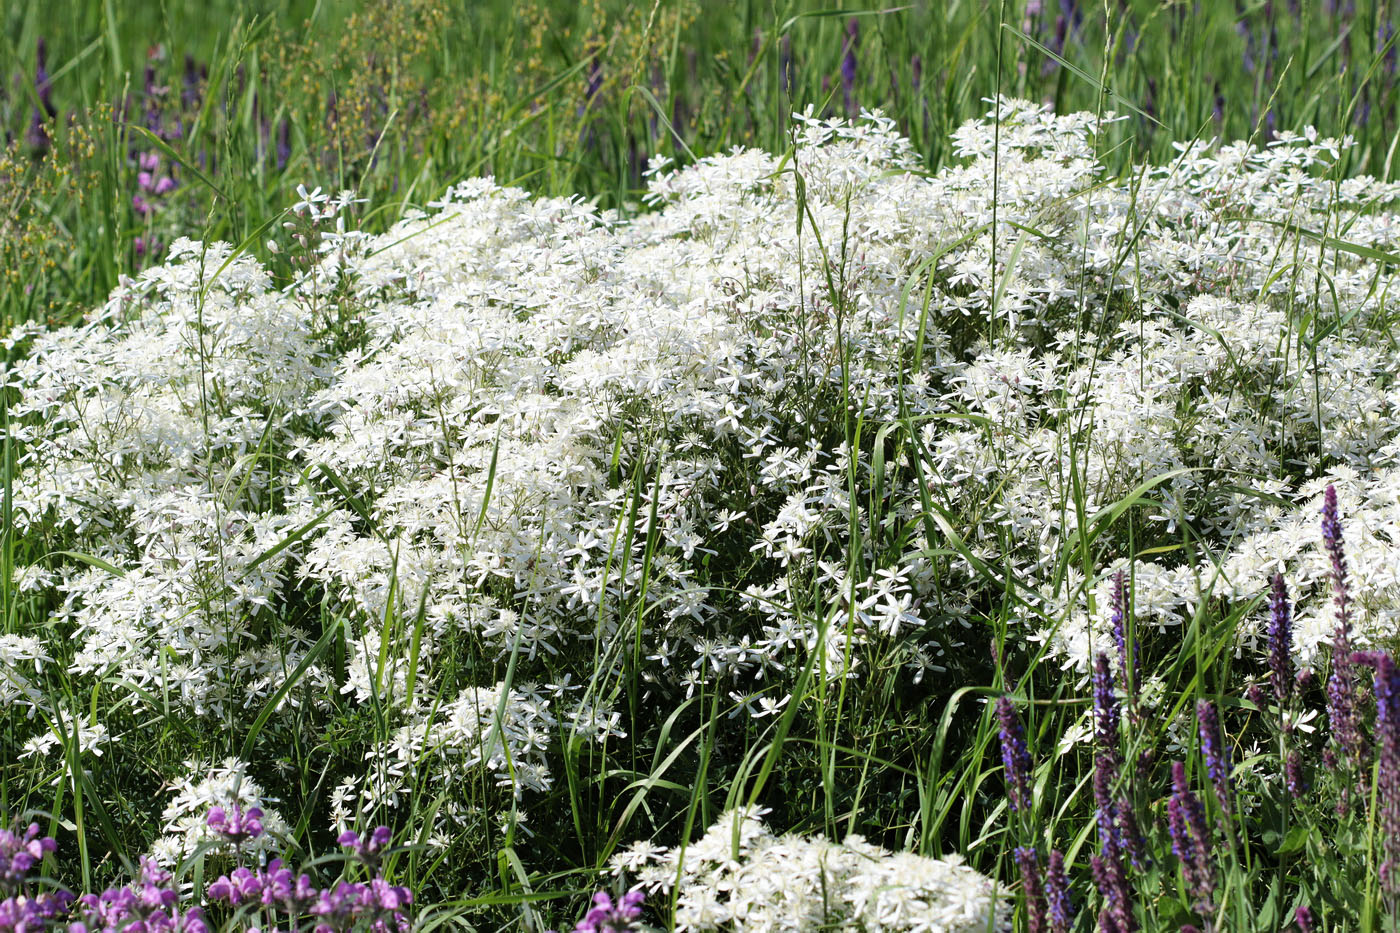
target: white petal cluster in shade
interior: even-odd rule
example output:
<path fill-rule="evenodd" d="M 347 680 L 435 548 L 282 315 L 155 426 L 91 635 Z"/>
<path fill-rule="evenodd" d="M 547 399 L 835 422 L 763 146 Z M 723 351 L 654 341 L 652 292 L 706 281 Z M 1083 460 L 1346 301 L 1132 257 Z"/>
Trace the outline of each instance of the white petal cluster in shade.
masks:
<path fill-rule="evenodd" d="M 1000 929 L 1009 916 L 1001 910 L 995 881 L 963 865 L 959 858 L 935 859 L 908 853 L 893 853 L 853 835 L 839 844 L 819 836 L 775 835 L 763 824 L 759 810 L 751 808 L 727 811 L 692 845 L 667 849 L 640 843 L 612 858 L 615 873 L 636 879 L 644 889 L 676 897 L 675 929 L 684 933 L 707 931 L 806 933 L 816 930 L 856 930 L 919 933 L 970 933 Z"/>

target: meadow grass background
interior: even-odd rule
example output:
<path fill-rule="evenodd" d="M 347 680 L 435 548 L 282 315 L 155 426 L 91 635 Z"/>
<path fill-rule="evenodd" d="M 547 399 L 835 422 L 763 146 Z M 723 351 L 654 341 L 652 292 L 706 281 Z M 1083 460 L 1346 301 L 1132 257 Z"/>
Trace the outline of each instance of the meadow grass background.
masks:
<path fill-rule="evenodd" d="M 623 211 L 635 210 L 646 155 L 709 154 L 739 144 L 780 151 L 789 143 L 789 114 L 812 106 L 821 115 L 879 108 L 892 117 L 933 169 L 948 159 L 950 132 L 998 93 L 1047 102 L 1058 112 L 1114 109 L 1135 116 L 1106 134 L 1105 160 L 1118 167 L 1170 157 L 1173 140 L 1267 138 L 1278 129 L 1314 125 L 1325 135 L 1355 134 L 1361 145 L 1347 153 L 1343 171 L 1394 178 L 1396 137 L 1394 11 L 1386 2 L 1211 3 L 916 2 L 881 8 L 850 4 L 541 2 L 231 3 L 57 1 L 6 4 L 0 36 L 0 123 L 9 145 L 0 175 L 0 262 L 9 286 L 0 297 L 0 320 L 67 319 L 104 297 L 121 275 L 151 260 L 134 245 L 143 234 L 168 241 L 172 231 L 240 242 L 291 201 L 297 183 L 354 189 L 374 205 L 367 224 L 381 228 L 460 178 L 486 173 L 542 195 L 581 194 Z M 207 170 L 179 174 L 180 189 L 148 217 L 131 210 L 139 169 L 129 153 L 153 148 L 131 126 L 145 126 L 152 107 L 179 157 Z M 46 44 L 47 91 L 35 84 L 39 43 Z M 32 132 L 35 110 L 52 113 L 39 143 Z"/>
<path fill-rule="evenodd" d="M 1367 3 L 912 3 L 888 10 L 846 5 L 734 3 L 223 3 L 59 0 L 6 5 L 0 16 L 0 122 L 8 144 L 0 166 L 0 331 L 20 321 L 71 323 L 180 236 L 243 244 L 288 282 L 292 260 L 262 245 L 301 185 L 352 189 L 369 200 L 360 222 L 381 231 L 463 178 L 485 174 L 543 195 L 580 194 L 627 216 L 641 211 L 644 157 L 655 152 L 686 162 L 739 145 L 787 151 L 794 110 L 834 116 L 881 108 L 933 169 L 951 162 L 950 133 L 999 93 L 1049 103 L 1058 112 L 1115 110 L 1128 116 L 1099 136 L 1100 158 L 1117 170 L 1173 158 L 1172 141 L 1213 138 L 1267 140 L 1280 131 L 1315 124 L 1323 135 L 1355 135 L 1335 174 L 1398 178 L 1394 5 Z M 679 795 L 654 816 L 674 837 L 704 827 L 764 761 L 761 785 L 783 828 L 836 835 L 858 831 L 890 847 L 964 856 L 978 869 L 1014 884 L 1006 811 L 1001 807 L 997 723 L 980 701 L 1008 690 L 998 653 L 1010 650 L 1015 594 L 978 606 L 991 650 L 948 661 L 953 673 L 912 693 L 892 666 L 823 708 L 835 713 L 794 727 L 775 770 L 761 728 L 736 726 L 714 705 L 658 726 L 695 731 L 677 778 L 659 760 L 606 761 L 585 747 L 569 747 L 551 818 L 537 837 L 505 827 L 453 840 L 457 868 L 448 873 L 431 849 L 411 849 L 394 868 L 402 882 L 434 895 L 439 917 L 491 928 L 563 926 L 616 841 L 615 800 L 660 786 Z M 121 859 L 149 843 L 159 804 L 148 795 L 151 776 L 183 759 L 235 750 L 232 739 L 170 714 L 145 722 L 141 764 L 127 758 L 85 785 L 73 754 L 54 775 L 7 749 L 0 757 L 0 811 L 45 808 L 77 827 L 60 844 L 77 884 L 117 877 Z M 1336 843 L 1368 851 L 1375 824 L 1348 827 L 1344 840 L 1283 812 L 1267 832 L 1270 849 L 1232 848 L 1223 903 L 1236 910 L 1233 929 L 1284 929 L 1301 871 L 1310 900 L 1355 906 L 1369 897 L 1337 862 L 1298 868 Z M 264 745 L 286 749 L 270 766 L 299 839 L 312 839 L 330 773 L 386 728 L 375 710 L 330 699 L 337 711 L 328 720 L 259 722 Z M 1177 644 L 1151 657 L 1175 713 L 1239 680 L 1227 645 L 1245 609 L 1198 617 Z M 1082 895 L 1093 829 L 1089 753 L 1070 752 L 1036 773 L 1046 831 L 1079 856 Z M 1080 685 L 1032 652 L 1026 682 L 1037 679 L 1034 745 L 1048 751 L 1089 703 Z M 5 585 L 6 632 L 44 630 L 49 604 Z M 47 542 L 18 538 L 7 524 L 2 550 L 6 569 L 38 557 Z M 155 156 L 177 186 L 157 196 L 141 187 L 141 152 Z M 1362 928 L 1392 928 L 1396 917 L 1361 907 Z M 1182 905 L 1149 914 L 1164 929 L 1189 919 Z M 62 698 L 70 709 L 98 703 L 97 691 Z M 1163 860 L 1152 883 L 1174 886 Z M 632 723 L 655 713 L 631 708 Z"/>

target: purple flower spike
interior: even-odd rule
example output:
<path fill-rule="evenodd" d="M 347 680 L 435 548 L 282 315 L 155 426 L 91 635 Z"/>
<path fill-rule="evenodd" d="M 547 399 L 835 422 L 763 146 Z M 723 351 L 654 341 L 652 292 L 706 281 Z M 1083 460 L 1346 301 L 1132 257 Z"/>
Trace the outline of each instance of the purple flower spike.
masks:
<path fill-rule="evenodd" d="M 1019 869 L 1026 906 L 1027 926 L 1028 933 L 1040 933 L 1045 929 L 1046 917 L 1046 903 L 1037 851 L 1030 847 L 1019 847 L 1014 850 L 1014 857 Z"/>
<path fill-rule="evenodd" d="M 1005 777 L 1008 793 L 1008 803 L 1013 812 L 1030 810 L 1031 800 L 1031 760 L 1025 737 L 1025 732 L 1014 705 L 1008 697 L 1003 696 L 997 700 L 996 715 L 1000 724 L 1000 740 Z"/>
<path fill-rule="evenodd" d="M 1355 673 L 1352 669 L 1351 654 L 1350 602 L 1343 540 L 1335 487 L 1329 485 L 1325 491 L 1322 519 L 1323 542 L 1331 562 L 1331 576 L 1337 622 L 1332 642 L 1332 671 L 1327 684 L 1328 714 L 1333 740 L 1342 751 L 1347 762 L 1353 771 L 1360 771 L 1367 754 L 1368 740 L 1360 727 Z M 1348 805 L 1345 791 L 1338 810 L 1345 811 Z"/>
<path fill-rule="evenodd" d="M 1299 905 L 1295 912 L 1295 922 L 1300 933 L 1313 933 L 1314 927 L 1314 919 L 1311 909 L 1305 905 Z"/>
<path fill-rule="evenodd" d="M 1074 921 L 1074 910 L 1062 853 L 1052 849 L 1049 856 L 1048 869 L 1045 881 L 1049 926 L 1051 933 L 1069 933 Z"/>
<path fill-rule="evenodd" d="M 1324 546 L 1331 561 L 1331 578 L 1339 628 L 1346 629 L 1349 636 L 1349 600 L 1347 572 L 1342 531 L 1338 509 L 1337 494 L 1334 486 L 1330 485 L 1325 490 L 1322 517 L 1322 531 Z"/>
<path fill-rule="evenodd" d="M 1285 786 L 1290 796 L 1295 799 L 1300 799 L 1306 794 L 1307 786 L 1303 770 L 1302 756 L 1296 751 L 1290 751 L 1285 758 L 1284 767 Z"/>
<path fill-rule="evenodd" d="M 1393 902 L 1400 893 L 1400 673 L 1391 654 L 1377 652 L 1372 657 L 1375 668 L 1374 687 L 1377 709 L 1376 728 L 1378 759 L 1377 796 L 1383 858 L 1380 868 L 1381 889 Z"/>
<path fill-rule="evenodd" d="M 1276 699 L 1281 706 L 1286 705 L 1291 697 L 1294 680 L 1292 652 L 1292 612 L 1286 585 L 1282 573 L 1275 573 L 1272 580 L 1268 632 L 1269 662 L 1271 681 Z"/>
<path fill-rule="evenodd" d="M 1100 653 L 1096 656 L 1092 680 L 1095 727 L 1095 743 L 1100 750 L 1113 756 L 1115 763 L 1119 754 L 1119 729 L 1120 711 L 1107 655 Z"/>
<path fill-rule="evenodd" d="M 1194 908 L 1202 915 L 1211 913 L 1215 879 L 1214 865 L 1211 860 L 1210 841 L 1203 808 L 1199 799 L 1190 789 L 1186 779 L 1184 763 L 1177 761 L 1172 764 L 1173 794 L 1168 803 L 1168 819 L 1173 851 L 1181 864 L 1187 889 L 1194 900 Z"/>
<path fill-rule="evenodd" d="M 1207 767 L 1207 771 L 1223 813 L 1227 819 L 1232 812 L 1230 778 L 1231 767 L 1228 750 L 1225 746 L 1217 708 L 1210 701 L 1200 700 L 1197 705 L 1198 730 Z"/>

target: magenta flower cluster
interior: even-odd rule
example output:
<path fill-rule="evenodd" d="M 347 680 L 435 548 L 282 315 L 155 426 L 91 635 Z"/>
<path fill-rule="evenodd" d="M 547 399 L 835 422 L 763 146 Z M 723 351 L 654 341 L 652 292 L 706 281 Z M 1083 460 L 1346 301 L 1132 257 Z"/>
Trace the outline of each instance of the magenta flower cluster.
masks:
<path fill-rule="evenodd" d="M 210 927 L 202 908 L 198 906 L 181 907 L 179 894 L 172 882 L 172 875 L 149 858 L 142 856 L 138 880 L 131 886 L 109 888 L 101 894 L 85 894 L 76 901 L 79 919 L 69 925 L 69 933 L 209 933 Z"/>
<path fill-rule="evenodd" d="M 53 838 L 41 837 L 38 824 L 30 824 L 23 833 L 0 828 L 0 933 L 29 933 L 42 930 L 51 922 L 65 914 L 73 899 L 67 891 L 36 893 L 30 890 L 34 874 L 46 855 L 54 852 L 55 844 Z"/>
<path fill-rule="evenodd" d="M 210 933 L 213 928 L 202 906 L 186 904 L 171 873 L 144 856 L 135 883 L 76 898 L 65 890 L 34 893 L 35 872 L 45 856 L 55 851 L 55 840 L 41 836 L 37 824 L 22 833 L 0 829 L 0 933 L 39 933 L 62 929 L 69 933 Z M 251 925 L 270 933 L 310 929 L 316 933 L 407 933 L 411 926 L 408 913 L 414 897 L 407 888 L 389 883 L 376 869 L 392 840 L 390 829 L 380 826 L 363 842 L 356 833 L 343 833 L 339 841 L 371 876 L 366 882 L 341 880 L 328 887 L 318 887 L 308 874 L 296 874 L 278 857 L 259 868 L 240 866 L 213 881 L 206 890 L 208 905 L 251 914 Z M 206 824 L 236 848 L 264 833 L 259 808 L 211 807 Z M 608 917 L 634 916 L 640 900 L 624 898 Z"/>
<path fill-rule="evenodd" d="M 631 890 L 614 901 L 606 891 L 597 891 L 592 900 L 593 906 L 576 925 L 573 933 L 630 933 L 639 929 L 644 893 L 640 890 Z"/>

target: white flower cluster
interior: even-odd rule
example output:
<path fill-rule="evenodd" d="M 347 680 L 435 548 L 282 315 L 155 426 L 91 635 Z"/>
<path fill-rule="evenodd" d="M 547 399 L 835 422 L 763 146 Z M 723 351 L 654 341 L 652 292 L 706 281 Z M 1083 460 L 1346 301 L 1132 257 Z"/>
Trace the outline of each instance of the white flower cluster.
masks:
<path fill-rule="evenodd" d="M 42 672 L 43 665 L 52 661 L 39 640 L 34 637 L 7 634 L 0 636 L 0 704 L 7 708 L 25 708 L 32 718 L 36 709 L 44 704 L 43 694 L 35 684 L 35 675 Z"/>
<path fill-rule="evenodd" d="M 150 854 L 163 864 L 174 867 L 200 850 L 225 845 L 223 838 L 207 825 L 210 808 L 219 807 L 230 813 L 235 805 L 244 813 L 255 807 L 263 811 L 261 820 L 265 832 L 261 836 L 242 841 L 243 851 L 254 854 L 276 851 L 286 839 L 288 827 L 276 810 L 271 807 L 262 786 L 247 774 L 247 763 L 232 757 L 216 763 L 192 761 L 186 763 L 187 774 L 175 782 L 171 799 L 162 814 L 164 836 L 156 840 Z"/>
<path fill-rule="evenodd" d="M 853 835 L 839 845 L 821 837 L 776 836 L 761 822 L 761 812 L 751 808 L 725 812 L 701 839 L 687 846 L 668 849 L 641 842 L 613 857 L 614 873 L 635 876 L 644 888 L 676 894 L 675 928 L 683 933 L 706 931 L 801 933 L 820 929 L 870 931 L 874 933 L 969 933 L 1000 929 L 1007 916 L 1000 908 L 995 881 L 963 865 L 959 858 L 935 859 L 908 853 L 893 853 Z"/>
<path fill-rule="evenodd" d="M 575 199 L 542 199 L 478 178 L 379 236 L 326 234 L 322 262 L 286 291 L 227 245 L 175 244 L 168 264 L 127 283 L 81 327 L 14 334 L 24 353 L 5 375 L 21 469 L 14 486 L 17 526 L 100 560 L 23 569 L 27 589 L 52 592 L 73 648 L 41 645 L 0 654 L 0 689 L 37 701 L 18 672 L 40 650 L 147 703 L 219 718 L 262 707 L 313 643 L 308 605 L 346 622 L 344 677 L 318 660 L 306 683 L 387 709 L 394 734 L 347 790 L 392 803 L 432 761 L 462 761 L 518 792 L 550 786 L 547 748 L 563 732 L 620 742 L 623 684 L 639 682 L 643 702 L 671 704 L 708 682 L 758 717 L 783 707 L 768 687 L 817 653 L 825 677 L 861 677 L 872 645 L 921 678 L 948 669 L 978 608 L 1013 591 L 1040 614 L 1026 621 L 1066 665 L 1082 669 L 1105 637 L 1105 573 L 1147 546 L 1155 559 L 1134 564 L 1138 612 L 1147 623 L 1177 624 L 1211 595 L 1256 596 L 1274 566 L 1300 578 L 1305 621 L 1322 613 L 1310 502 L 1323 470 L 1352 479 L 1343 509 L 1354 509 L 1367 626 L 1394 619 L 1392 483 L 1400 404 L 1395 355 L 1378 337 L 1399 311 L 1397 185 L 1327 176 L 1347 141 L 1284 136 L 1269 146 L 1189 144 L 1173 162 L 1115 180 L 1095 156 L 1095 118 L 1008 100 L 955 134 L 960 164 L 927 174 L 889 120 L 875 114 L 853 123 L 800 116 L 789 156 L 740 149 L 681 168 L 653 165 L 645 215 L 626 221 Z M 1309 659 L 1322 635 L 1309 628 L 1299 654 Z"/>

